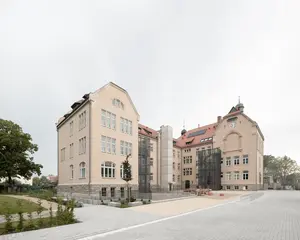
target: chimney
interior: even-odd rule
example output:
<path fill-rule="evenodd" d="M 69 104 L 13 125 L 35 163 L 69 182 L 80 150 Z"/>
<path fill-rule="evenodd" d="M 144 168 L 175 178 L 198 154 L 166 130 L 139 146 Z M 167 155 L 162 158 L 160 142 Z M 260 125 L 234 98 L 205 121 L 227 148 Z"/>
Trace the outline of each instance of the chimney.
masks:
<path fill-rule="evenodd" d="M 220 123 L 222 119 L 222 117 L 220 116 L 217 117 L 217 122 Z"/>
<path fill-rule="evenodd" d="M 200 126 L 200 124 L 198 124 L 198 129 Z"/>

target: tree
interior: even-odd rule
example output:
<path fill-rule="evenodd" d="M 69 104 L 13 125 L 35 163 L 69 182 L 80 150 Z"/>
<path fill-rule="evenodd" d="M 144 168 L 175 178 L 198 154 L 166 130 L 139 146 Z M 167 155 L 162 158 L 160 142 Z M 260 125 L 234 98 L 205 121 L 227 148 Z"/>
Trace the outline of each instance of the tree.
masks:
<path fill-rule="evenodd" d="M 32 155 L 38 150 L 38 146 L 32 143 L 32 139 L 29 133 L 24 133 L 21 127 L 17 124 L 11 121 L 0 119 L 0 178 L 6 178 L 9 184 L 12 184 L 12 179 L 15 178 L 23 177 L 26 179 L 30 179 L 33 174 L 41 174 L 42 165 L 34 163 Z"/>
<path fill-rule="evenodd" d="M 123 169 L 123 179 L 127 184 L 127 191 L 128 201 L 130 201 L 130 197 L 129 182 L 130 181 L 132 180 L 132 175 L 131 166 L 129 162 L 129 160 L 128 160 L 131 155 L 132 154 L 128 154 L 126 157 L 126 161 L 125 159 L 122 163 Z"/>
<path fill-rule="evenodd" d="M 286 156 L 278 158 L 278 169 L 283 186 L 287 184 L 287 177 L 292 174 L 295 174 L 298 170 L 299 168 L 296 161 Z"/>

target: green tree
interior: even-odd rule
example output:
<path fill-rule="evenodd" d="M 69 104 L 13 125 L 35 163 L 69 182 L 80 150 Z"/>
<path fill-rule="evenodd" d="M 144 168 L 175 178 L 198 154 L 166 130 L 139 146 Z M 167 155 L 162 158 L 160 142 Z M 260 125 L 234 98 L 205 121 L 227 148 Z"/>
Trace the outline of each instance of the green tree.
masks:
<path fill-rule="evenodd" d="M 290 157 L 285 156 L 283 157 L 279 157 L 278 160 L 278 169 L 280 176 L 282 184 L 284 185 L 288 184 L 287 179 L 288 176 L 296 173 L 299 169 L 299 168 L 296 161 L 291 159 Z"/>
<path fill-rule="evenodd" d="M 20 176 L 26 179 L 30 179 L 34 173 L 40 175 L 41 173 L 42 165 L 34 163 L 32 155 L 38 150 L 38 146 L 32 142 L 32 139 L 29 133 L 24 133 L 21 127 L 17 124 L 11 121 L 0 119 L 0 178 L 6 178 L 9 184 L 12 184 L 12 180 L 15 176 L 17 178 Z"/>
<path fill-rule="evenodd" d="M 133 180 L 132 179 L 132 176 L 131 165 L 128 160 L 131 155 L 132 154 L 128 154 L 126 157 L 126 159 L 122 162 L 123 170 L 123 180 L 126 182 L 127 186 L 127 191 L 128 201 L 130 201 L 130 194 L 129 181 Z"/>
<path fill-rule="evenodd" d="M 40 178 L 38 177 L 34 177 L 32 180 L 32 186 L 36 187 L 40 186 Z"/>

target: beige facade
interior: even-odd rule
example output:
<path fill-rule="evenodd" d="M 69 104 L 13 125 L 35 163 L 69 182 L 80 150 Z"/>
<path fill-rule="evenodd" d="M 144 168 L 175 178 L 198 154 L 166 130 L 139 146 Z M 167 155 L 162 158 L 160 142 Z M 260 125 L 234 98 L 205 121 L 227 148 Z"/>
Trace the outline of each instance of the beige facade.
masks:
<path fill-rule="evenodd" d="M 245 189 L 254 190 L 263 188 L 263 166 L 264 138 L 257 124 L 244 113 L 244 107 L 240 103 L 231 109 L 229 113 L 223 117 L 218 117 L 216 122 L 208 125 L 195 128 L 188 131 L 183 130 L 178 138 L 173 138 L 173 127 L 162 125 L 158 131 L 146 126 L 139 124 L 139 115 L 128 93 L 123 89 L 113 83 L 109 83 L 95 92 L 84 95 L 82 99 L 76 102 L 71 106 L 72 110 L 59 120 L 57 124 L 58 148 L 58 188 L 60 192 L 72 192 L 88 194 L 100 194 L 113 197 L 125 187 L 125 183 L 122 179 L 122 164 L 127 154 L 131 153 L 132 176 L 131 187 L 137 190 L 139 183 L 140 150 L 139 143 L 141 138 L 147 138 L 149 143 L 149 153 L 148 157 L 150 168 L 149 181 L 153 189 L 158 188 L 166 190 L 192 188 L 199 185 L 198 152 L 213 149 L 221 149 L 221 173 L 220 180 L 223 189 L 238 190 Z"/>
<path fill-rule="evenodd" d="M 125 159 L 127 154 L 131 153 L 130 161 L 132 166 L 132 179 L 131 184 L 132 188 L 137 188 L 138 184 L 138 127 L 139 115 L 128 94 L 125 90 L 111 82 L 95 92 L 85 95 L 82 100 L 77 102 L 72 105 L 73 110 L 66 115 L 57 123 L 58 141 L 58 183 L 59 191 L 64 192 L 90 193 L 95 194 L 101 192 L 105 195 L 113 195 L 125 185 L 121 177 L 122 171 L 121 164 Z"/>

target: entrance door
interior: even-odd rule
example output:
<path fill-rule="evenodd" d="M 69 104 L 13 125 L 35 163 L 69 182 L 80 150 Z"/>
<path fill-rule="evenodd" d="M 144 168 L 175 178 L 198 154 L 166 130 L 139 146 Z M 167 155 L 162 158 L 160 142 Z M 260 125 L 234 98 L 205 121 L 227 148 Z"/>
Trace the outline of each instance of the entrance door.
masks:
<path fill-rule="evenodd" d="M 187 180 L 185 182 L 185 189 L 189 189 L 190 187 L 190 182 L 191 181 Z"/>

